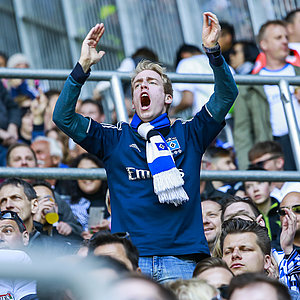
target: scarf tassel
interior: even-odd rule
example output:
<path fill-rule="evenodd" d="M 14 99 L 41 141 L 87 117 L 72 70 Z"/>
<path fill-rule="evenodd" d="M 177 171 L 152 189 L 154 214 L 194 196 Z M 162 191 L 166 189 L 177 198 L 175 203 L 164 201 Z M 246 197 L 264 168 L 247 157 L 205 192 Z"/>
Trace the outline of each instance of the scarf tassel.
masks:
<path fill-rule="evenodd" d="M 153 176 L 154 191 L 157 195 L 160 203 L 174 204 L 176 207 L 184 202 L 189 200 L 189 198 L 185 191 L 183 187 L 184 182 L 182 178 L 178 169 L 177 168 L 173 168 L 154 175 Z"/>

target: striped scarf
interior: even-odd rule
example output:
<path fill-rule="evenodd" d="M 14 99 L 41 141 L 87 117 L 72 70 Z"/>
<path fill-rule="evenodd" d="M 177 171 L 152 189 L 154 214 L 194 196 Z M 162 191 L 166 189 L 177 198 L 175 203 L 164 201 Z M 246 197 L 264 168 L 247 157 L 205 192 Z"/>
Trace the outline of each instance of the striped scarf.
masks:
<path fill-rule="evenodd" d="M 174 204 L 176 207 L 189 199 L 183 187 L 184 183 L 179 171 L 176 167 L 172 153 L 165 139 L 158 130 L 163 128 L 170 127 L 170 122 L 166 113 L 165 113 L 148 123 L 143 123 L 136 113 L 131 121 L 131 126 L 142 138 L 146 140 L 146 154 L 148 166 L 153 178 L 154 191 L 158 198 L 160 203 Z"/>

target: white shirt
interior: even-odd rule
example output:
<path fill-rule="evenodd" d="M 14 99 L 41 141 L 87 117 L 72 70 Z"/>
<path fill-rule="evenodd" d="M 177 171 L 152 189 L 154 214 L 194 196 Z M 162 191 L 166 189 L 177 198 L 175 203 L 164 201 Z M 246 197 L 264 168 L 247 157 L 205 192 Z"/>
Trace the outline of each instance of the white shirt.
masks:
<path fill-rule="evenodd" d="M 5 295 L 9 294 L 13 296 L 15 300 L 19 300 L 27 295 L 36 294 L 36 282 L 28 280 L 20 279 L 4 279 L 0 278 L 0 295 Z M 7 264 L 11 263 L 26 264 L 31 264 L 31 260 L 29 256 L 25 252 L 17 250 L 4 249 L 0 249 L 0 264 L 3 263 Z"/>
<path fill-rule="evenodd" d="M 193 115 L 200 111 L 203 106 L 207 103 L 211 95 L 214 91 L 214 84 L 207 84 L 185 83 L 173 83 L 174 95 L 172 105 L 175 106 L 179 105 L 181 101 L 181 93 L 184 91 L 189 91 L 193 93 L 194 97 L 193 105 L 192 110 Z M 187 74 L 214 74 L 209 64 L 209 61 L 206 55 L 200 55 L 195 55 L 191 57 L 187 58 L 181 60 L 177 66 L 176 73 Z"/>
<path fill-rule="evenodd" d="M 300 182 L 285 182 L 283 186 L 279 189 L 275 187 L 271 193 L 270 196 L 276 198 L 280 203 L 282 200 L 288 193 L 293 192 L 300 192 Z"/>
<path fill-rule="evenodd" d="M 270 109 L 270 119 L 272 130 L 273 136 L 282 136 L 288 134 L 288 128 L 285 116 L 283 105 L 280 96 L 280 90 L 278 86 L 274 85 L 264 85 L 264 90 L 268 100 Z M 295 76 L 295 70 L 291 64 L 286 64 L 282 69 L 278 70 L 270 70 L 263 68 L 259 73 L 259 75 L 268 76 Z M 294 96 L 294 87 L 290 85 L 290 91 L 292 96 L 292 100 L 298 125 L 300 128 L 300 104 Z"/>

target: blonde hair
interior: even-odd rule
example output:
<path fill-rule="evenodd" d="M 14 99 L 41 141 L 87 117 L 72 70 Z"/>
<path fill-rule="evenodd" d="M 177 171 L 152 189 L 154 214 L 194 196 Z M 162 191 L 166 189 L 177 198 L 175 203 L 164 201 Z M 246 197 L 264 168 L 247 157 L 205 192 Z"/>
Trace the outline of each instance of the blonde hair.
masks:
<path fill-rule="evenodd" d="M 164 89 L 165 94 L 170 94 L 173 98 L 173 90 L 171 81 L 167 75 L 165 74 L 166 70 L 167 69 L 158 64 L 150 61 L 148 60 L 141 60 L 143 61 L 139 62 L 134 71 L 133 75 L 131 79 L 131 89 L 133 94 L 133 83 L 137 75 L 141 72 L 145 70 L 151 70 L 159 74 L 162 79 L 163 83 Z"/>
<path fill-rule="evenodd" d="M 189 280 L 179 279 L 168 283 L 167 282 L 165 286 L 175 293 L 179 300 L 210 300 L 218 294 L 218 290 L 204 281 L 197 278 L 187 279 Z"/>

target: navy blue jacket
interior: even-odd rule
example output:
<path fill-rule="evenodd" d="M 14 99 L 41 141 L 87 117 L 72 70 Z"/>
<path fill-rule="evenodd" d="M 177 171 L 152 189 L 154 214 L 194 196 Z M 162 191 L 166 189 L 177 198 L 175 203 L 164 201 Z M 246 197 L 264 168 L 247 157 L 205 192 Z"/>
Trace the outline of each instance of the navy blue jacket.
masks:
<path fill-rule="evenodd" d="M 225 123 L 221 121 L 228 111 L 237 95 L 237 88 L 227 65 L 221 55 L 218 61 L 212 66 L 216 80 L 215 91 L 207 105 L 191 121 L 185 122 L 177 120 L 164 135 L 172 151 L 176 166 L 180 170 L 185 182 L 184 188 L 188 195 L 190 200 L 186 203 L 177 207 L 169 204 L 160 204 L 154 192 L 151 176 L 146 160 L 145 141 L 126 123 L 120 123 L 115 126 L 108 124 L 100 124 L 75 113 L 75 107 L 82 85 L 88 76 L 78 64 L 68 78 L 54 110 L 53 119 L 57 126 L 89 152 L 95 154 L 103 160 L 107 174 L 111 199 L 112 215 L 112 232 L 128 231 L 141 256 L 164 255 L 183 255 L 201 253 L 209 254 L 208 246 L 204 235 L 200 201 L 200 168 L 202 156 L 206 148 L 221 130 Z"/>

